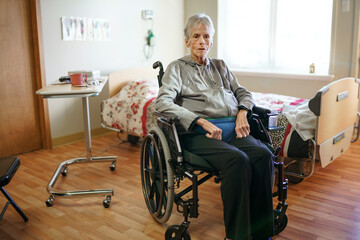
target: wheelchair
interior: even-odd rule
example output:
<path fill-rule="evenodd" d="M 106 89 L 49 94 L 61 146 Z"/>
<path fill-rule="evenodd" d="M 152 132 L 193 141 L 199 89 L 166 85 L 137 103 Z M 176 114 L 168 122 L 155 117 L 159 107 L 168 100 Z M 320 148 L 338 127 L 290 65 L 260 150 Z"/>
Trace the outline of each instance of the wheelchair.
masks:
<path fill-rule="evenodd" d="M 207 161 L 196 155 L 182 149 L 177 130 L 177 126 L 180 118 L 176 116 L 168 116 L 158 112 L 154 112 L 158 118 L 158 126 L 151 128 L 146 136 L 144 137 L 141 149 L 140 165 L 142 189 L 144 197 L 148 210 L 158 223 L 163 223 L 167 222 L 171 215 L 174 203 L 176 204 L 178 213 L 182 213 L 184 220 L 181 224 L 168 227 L 165 233 L 165 240 L 191 240 L 188 230 L 190 223 L 189 218 L 197 218 L 199 214 L 198 210 L 199 206 L 198 187 L 205 182 L 213 177 L 216 183 L 220 182 L 219 172 L 210 165 Z M 274 166 L 273 196 L 277 198 L 279 202 L 274 210 L 274 216 L 275 234 L 282 232 L 287 226 L 288 219 L 286 214 L 286 210 L 288 206 L 286 202 L 287 194 L 287 181 L 284 174 L 283 163 L 276 160 Z M 275 151 L 272 147 L 271 140 L 268 134 L 268 121 L 270 110 L 254 106 L 252 115 L 249 121 L 252 135 L 266 144 L 276 156 L 280 150 Z M 160 68 L 158 78 L 160 88 L 161 80 L 164 73 L 162 64 L 158 61 L 153 64 L 153 69 Z M 179 192 L 175 191 L 185 179 L 190 180 L 190 185 Z"/>

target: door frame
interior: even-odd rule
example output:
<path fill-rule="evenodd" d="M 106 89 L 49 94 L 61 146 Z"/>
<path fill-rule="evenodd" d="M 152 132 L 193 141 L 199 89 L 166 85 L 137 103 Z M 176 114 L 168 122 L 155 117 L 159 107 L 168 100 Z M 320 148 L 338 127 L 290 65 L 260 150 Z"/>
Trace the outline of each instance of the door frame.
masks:
<path fill-rule="evenodd" d="M 359 11 L 360 5 L 360 0 L 355 0 L 354 3 L 354 24 L 353 41 L 352 52 L 351 69 L 351 73 L 350 71 L 351 76 L 358 78 L 360 78 L 360 9 Z"/>
<path fill-rule="evenodd" d="M 44 58 L 43 35 L 42 30 L 41 11 L 40 0 L 30 0 L 30 10 L 32 37 L 33 42 L 35 77 L 35 82 L 36 90 L 46 86 L 46 80 Z M 51 149 L 52 146 L 49 115 L 48 106 L 48 101 L 37 94 L 37 100 L 39 112 L 39 117 L 41 137 L 41 144 L 43 149 Z"/>

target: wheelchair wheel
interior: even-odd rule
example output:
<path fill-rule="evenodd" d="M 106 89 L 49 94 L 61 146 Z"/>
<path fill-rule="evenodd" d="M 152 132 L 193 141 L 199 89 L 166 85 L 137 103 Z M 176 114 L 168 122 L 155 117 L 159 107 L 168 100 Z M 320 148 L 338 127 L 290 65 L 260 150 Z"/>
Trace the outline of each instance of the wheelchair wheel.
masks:
<path fill-rule="evenodd" d="M 170 217 L 172 210 L 174 198 L 174 175 L 170 163 L 171 157 L 170 152 L 166 138 L 164 134 L 159 127 L 153 127 L 144 138 L 141 151 L 141 161 L 140 165 L 141 169 L 141 180 L 143 193 L 148 210 L 158 222 L 165 223 Z"/>
<path fill-rule="evenodd" d="M 191 238 L 189 233 L 186 228 L 181 234 L 180 238 L 177 238 L 176 233 L 179 232 L 180 226 L 178 225 L 173 225 L 169 227 L 165 233 L 165 240 L 172 240 L 176 239 L 185 240 L 191 240 Z"/>

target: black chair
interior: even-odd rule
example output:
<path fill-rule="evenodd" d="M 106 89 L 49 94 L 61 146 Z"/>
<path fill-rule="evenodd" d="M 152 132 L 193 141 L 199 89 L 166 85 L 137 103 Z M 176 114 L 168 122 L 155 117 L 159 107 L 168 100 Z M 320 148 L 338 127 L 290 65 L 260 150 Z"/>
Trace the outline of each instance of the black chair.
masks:
<path fill-rule="evenodd" d="M 156 112 L 155 113 L 158 117 L 158 126 L 151 128 L 143 140 L 140 163 L 142 187 L 143 193 L 148 210 L 159 223 L 164 223 L 170 218 L 174 201 L 177 206 L 177 211 L 183 214 L 184 220 L 180 225 L 173 225 L 168 228 L 165 234 L 165 240 L 179 239 L 184 240 L 191 239 L 188 230 L 190 222 L 188 218 L 197 218 L 199 214 L 198 209 L 199 205 L 198 190 L 198 186 L 213 177 L 217 183 L 221 181 L 218 171 L 211 166 L 207 161 L 196 155 L 182 149 L 178 136 L 176 128 L 179 120 L 178 116 L 169 116 Z M 288 221 L 286 213 L 287 205 L 286 201 L 287 195 L 287 179 L 284 178 L 282 162 L 274 162 L 277 178 L 274 177 L 274 186 L 273 195 L 278 197 L 279 202 L 277 206 L 274 210 L 275 233 L 277 234 L 284 230 Z M 249 120 L 252 135 L 265 143 L 273 152 L 276 157 L 279 151 L 274 151 L 268 132 L 268 128 L 269 110 L 254 106 L 252 115 Z M 192 184 L 178 193 L 174 191 L 180 187 L 180 182 L 185 179 L 189 179 Z M 158 78 L 160 87 L 163 73 L 162 63 L 156 62 L 153 66 L 154 68 L 161 67 Z M 192 191 L 192 195 L 187 198 L 184 196 Z"/>
<path fill-rule="evenodd" d="M 29 221 L 27 217 L 18 206 L 15 202 L 5 190 L 4 187 L 5 186 L 9 183 L 20 165 L 20 159 L 17 157 L 1 157 L 0 160 L 0 181 L 1 191 L 7 199 L 8 200 L 3 209 L 0 216 L 0 220 L 1 220 L 3 216 L 9 205 L 10 204 L 12 205 L 21 216 L 24 220 L 25 222 Z"/>

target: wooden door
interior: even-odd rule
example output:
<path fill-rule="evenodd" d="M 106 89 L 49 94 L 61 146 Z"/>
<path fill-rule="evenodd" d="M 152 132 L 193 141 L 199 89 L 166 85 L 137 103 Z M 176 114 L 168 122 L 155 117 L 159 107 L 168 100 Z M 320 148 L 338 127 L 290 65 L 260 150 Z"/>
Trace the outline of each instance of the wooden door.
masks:
<path fill-rule="evenodd" d="M 38 101 L 35 93 L 36 89 L 34 49 L 30 7 L 30 0 L 0 0 L 0 156 L 14 155 L 35 150 L 41 148 L 41 137 L 39 116 Z"/>

